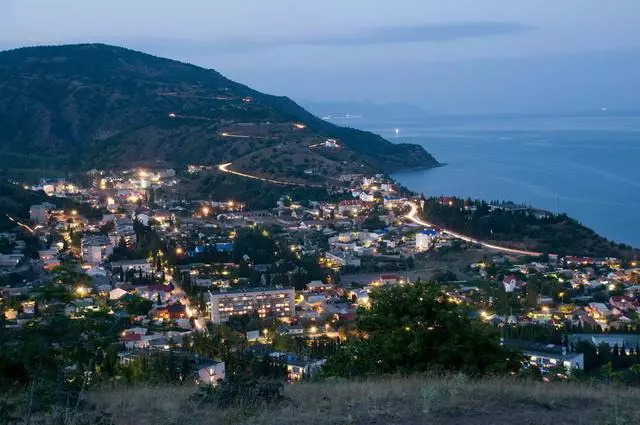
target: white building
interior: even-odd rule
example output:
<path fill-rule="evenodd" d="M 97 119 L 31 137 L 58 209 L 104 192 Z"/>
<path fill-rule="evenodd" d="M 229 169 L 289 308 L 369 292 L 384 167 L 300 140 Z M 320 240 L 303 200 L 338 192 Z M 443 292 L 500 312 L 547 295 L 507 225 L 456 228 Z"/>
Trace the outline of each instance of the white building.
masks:
<path fill-rule="evenodd" d="M 270 316 L 279 317 L 292 317 L 295 313 L 295 289 L 246 288 L 227 292 L 213 293 L 209 293 L 211 313 L 210 315 L 212 323 L 220 323 L 227 322 L 231 316 L 238 316 L 254 314 L 255 311 L 262 318 Z"/>
<path fill-rule="evenodd" d="M 225 362 L 220 362 L 212 361 L 210 362 L 199 366 L 198 370 L 198 374 L 199 382 L 203 384 L 216 386 L 221 381 L 225 379 Z"/>
<path fill-rule="evenodd" d="M 94 264 L 98 264 L 102 262 L 113 253 L 113 245 L 107 236 L 101 235 L 88 235 L 83 238 L 81 244 L 81 251 L 82 259 L 85 263 Z"/>
<path fill-rule="evenodd" d="M 433 245 L 435 239 L 437 235 L 437 231 L 430 229 L 425 230 L 421 231 L 416 234 L 416 251 L 420 252 L 429 250 Z"/>

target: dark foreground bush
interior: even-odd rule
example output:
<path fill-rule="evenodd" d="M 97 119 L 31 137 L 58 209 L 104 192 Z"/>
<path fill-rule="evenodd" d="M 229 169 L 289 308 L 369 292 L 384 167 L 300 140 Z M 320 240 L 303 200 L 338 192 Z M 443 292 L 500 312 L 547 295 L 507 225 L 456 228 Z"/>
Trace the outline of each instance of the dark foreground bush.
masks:
<path fill-rule="evenodd" d="M 194 395 L 195 400 L 201 403 L 209 403 L 221 408 L 225 408 L 233 406 L 241 406 L 246 407 L 265 404 L 276 404 L 285 400 L 283 393 L 284 387 L 283 382 L 271 380 L 262 377 L 256 378 L 247 378 L 235 376 L 231 376 L 226 380 L 221 382 L 217 387 L 209 386 L 204 386 L 200 388 L 199 392 Z"/>

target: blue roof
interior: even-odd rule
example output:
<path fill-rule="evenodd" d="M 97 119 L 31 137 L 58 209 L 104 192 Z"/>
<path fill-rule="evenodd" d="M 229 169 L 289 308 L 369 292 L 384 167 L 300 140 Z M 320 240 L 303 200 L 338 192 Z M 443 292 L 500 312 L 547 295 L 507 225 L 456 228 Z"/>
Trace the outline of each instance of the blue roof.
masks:
<path fill-rule="evenodd" d="M 419 233 L 426 235 L 433 236 L 437 235 L 437 231 L 432 229 L 427 229 L 423 230 Z"/>

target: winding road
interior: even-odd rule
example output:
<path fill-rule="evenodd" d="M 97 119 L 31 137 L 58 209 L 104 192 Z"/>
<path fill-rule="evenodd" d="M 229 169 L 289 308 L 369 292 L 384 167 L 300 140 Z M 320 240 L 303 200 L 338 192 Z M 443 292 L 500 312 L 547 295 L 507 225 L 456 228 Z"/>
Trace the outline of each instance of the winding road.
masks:
<path fill-rule="evenodd" d="M 294 186 L 303 187 L 309 187 L 320 188 L 324 187 L 323 185 L 311 184 L 298 183 L 266 178 L 237 171 L 232 170 L 229 168 L 233 163 L 225 163 L 217 166 L 220 171 L 226 173 L 232 174 L 243 177 L 266 182 L 282 185 Z"/>
<path fill-rule="evenodd" d="M 514 249 L 491 244 L 477 240 L 471 237 L 460 234 L 444 228 L 440 228 L 442 232 L 455 238 L 471 243 L 479 245 L 485 248 L 510 254 L 532 256 L 540 256 L 544 254 L 538 252 Z M 407 202 L 411 209 L 410 209 L 409 213 L 404 216 L 404 218 L 418 225 L 426 227 L 434 227 L 436 226 L 418 217 L 418 206 L 413 202 Z"/>

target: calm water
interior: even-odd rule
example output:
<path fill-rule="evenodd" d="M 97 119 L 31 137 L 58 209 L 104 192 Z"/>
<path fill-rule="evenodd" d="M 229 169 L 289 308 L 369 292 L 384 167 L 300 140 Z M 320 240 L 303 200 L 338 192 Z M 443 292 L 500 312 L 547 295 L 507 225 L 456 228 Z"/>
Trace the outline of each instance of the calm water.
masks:
<path fill-rule="evenodd" d="M 439 118 L 386 122 L 351 121 L 341 123 L 375 132 L 392 141 L 421 144 L 446 166 L 431 170 L 405 171 L 393 176 L 408 188 L 430 195 L 444 194 L 493 200 L 511 200 L 554 211 L 565 212 L 608 238 L 640 247 L 640 117 L 614 117 L 601 115 L 589 117 L 517 118 L 512 117 L 492 118 Z M 395 136 L 394 128 L 399 128 L 399 137 Z"/>

